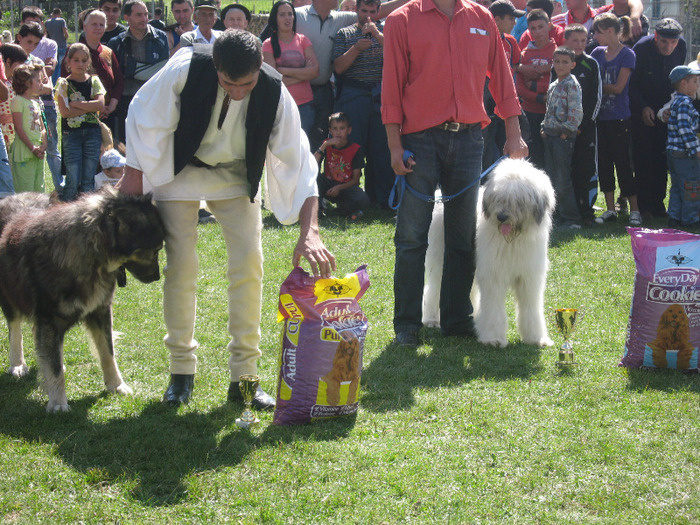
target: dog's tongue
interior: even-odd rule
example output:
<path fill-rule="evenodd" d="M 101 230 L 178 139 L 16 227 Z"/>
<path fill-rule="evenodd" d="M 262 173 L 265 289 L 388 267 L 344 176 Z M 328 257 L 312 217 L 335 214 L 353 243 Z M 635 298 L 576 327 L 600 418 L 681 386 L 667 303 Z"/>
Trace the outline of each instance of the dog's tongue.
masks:
<path fill-rule="evenodd" d="M 512 229 L 512 225 L 503 223 L 505 224 L 500 224 L 499 230 L 501 234 L 505 237 L 507 237 L 510 233 Z"/>

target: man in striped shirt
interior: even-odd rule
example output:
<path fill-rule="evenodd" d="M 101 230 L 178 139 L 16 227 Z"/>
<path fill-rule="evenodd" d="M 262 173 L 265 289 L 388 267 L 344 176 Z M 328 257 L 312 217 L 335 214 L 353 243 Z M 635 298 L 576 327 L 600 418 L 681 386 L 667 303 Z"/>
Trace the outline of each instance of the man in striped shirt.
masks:
<path fill-rule="evenodd" d="M 384 208 L 388 208 L 388 199 L 394 180 L 394 175 L 391 165 L 385 130 L 381 118 L 381 88 L 384 40 L 381 23 L 371 21 L 378 16 L 381 0 L 360 0 L 356 7 L 358 20 L 356 24 L 340 29 L 337 34 L 332 56 L 337 87 L 339 95 L 334 109 L 348 115 L 352 124 L 351 142 L 359 144 L 367 157 L 365 167 L 365 188 L 371 201 Z"/>

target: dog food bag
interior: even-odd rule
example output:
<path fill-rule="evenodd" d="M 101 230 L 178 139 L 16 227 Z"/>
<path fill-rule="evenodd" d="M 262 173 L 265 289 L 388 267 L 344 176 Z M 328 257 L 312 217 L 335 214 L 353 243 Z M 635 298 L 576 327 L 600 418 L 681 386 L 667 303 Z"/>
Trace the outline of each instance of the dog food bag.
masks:
<path fill-rule="evenodd" d="M 358 303 L 370 284 L 365 265 L 353 272 L 343 278 L 316 279 L 299 267 L 295 268 L 281 286 L 278 308 L 278 322 L 283 321 L 277 400 L 273 424 L 290 425 L 357 413 L 363 350 L 368 322 Z"/>
<path fill-rule="evenodd" d="M 620 365 L 632 368 L 646 367 L 656 368 L 698 369 L 698 348 L 700 344 L 700 289 L 697 285 L 700 274 L 700 236 L 672 229 L 654 230 L 639 228 L 627 228 L 631 236 L 632 249 L 636 264 L 636 272 L 631 311 L 627 331 L 625 350 Z"/>

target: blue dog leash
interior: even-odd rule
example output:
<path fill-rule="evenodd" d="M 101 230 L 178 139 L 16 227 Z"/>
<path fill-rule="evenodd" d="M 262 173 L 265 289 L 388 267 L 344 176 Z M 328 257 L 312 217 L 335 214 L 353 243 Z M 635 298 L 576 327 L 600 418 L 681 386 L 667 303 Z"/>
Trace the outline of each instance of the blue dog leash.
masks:
<path fill-rule="evenodd" d="M 465 192 L 493 171 L 498 164 L 508 157 L 504 155 L 498 159 L 484 171 L 480 174 L 479 178 L 470 183 L 457 193 L 447 196 L 436 197 L 433 195 L 427 195 L 417 191 L 406 182 L 406 176 L 396 176 L 392 189 L 390 193 L 388 205 L 393 210 L 398 210 L 402 201 L 404 193 L 407 190 L 416 197 L 424 202 L 440 203 L 445 202 L 457 197 Z M 406 150 L 404 153 L 404 163 L 408 158 L 413 156 L 412 153 Z M 392 205 L 397 197 L 398 194 L 398 200 L 395 205 Z"/>

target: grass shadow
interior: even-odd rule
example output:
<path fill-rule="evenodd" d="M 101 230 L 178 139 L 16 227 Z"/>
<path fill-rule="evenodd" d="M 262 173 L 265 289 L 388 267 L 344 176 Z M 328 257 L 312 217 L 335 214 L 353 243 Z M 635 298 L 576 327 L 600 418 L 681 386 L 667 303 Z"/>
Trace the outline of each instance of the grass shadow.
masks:
<path fill-rule="evenodd" d="M 355 423 L 354 417 L 321 422 L 317 424 L 291 427 L 268 426 L 261 434 L 240 429 L 231 423 L 240 415 L 242 405 L 229 403 L 205 412 L 197 412 L 188 407 L 177 409 L 155 401 L 148 404 L 139 412 L 125 417 L 117 417 L 104 421 L 92 421 L 91 409 L 105 394 L 71 400 L 71 412 L 46 415 L 44 400 L 26 398 L 27 391 L 36 387 L 36 374 L 34 380 L 17 382 L 26 388 L 9 387 L 7 379 L 0 380 L 0 389 L 11 392 L 3 402 L 3 416 L 0 420 L 0 434 L 15 437 L 31 443 L 54 446 L 52 452 L 77 471 L 83 473 L 87 482 L 95 486 L 122 485 L 134 500 L 147 507 L 177 505 L 188 498 L 187 478 L 193 473 L 238 465 L 250 452 L 263 447 L 278 447 L 297 441 L 327 441 L 341 439 L 349 434 Z"/>
<path fill-rule="evenodd" d="M 439 336 L 439 330 L 424 330 L 423 345 L 417 348 L 406 347 L 391 343 L 363 370 L 362 381 L 363 392 L 362 401 L 363 408 L 375 412 L 409 409 L 415 403 L 414 388 L 434 388 L 447 385 L 459 385 L 478 379 L 510 380 L 516 378 L 527 379 L 541 370 L 540 349 L 534 346 L 522 344 L 510 345 L 504 349 L 498 349 L 481 344 L 472 339 Z"/>
<path fill-rule="evenodd" d="M 654 390 L 664 392 L 672 392 L 687 391 L 696 393 L 700 393 L 700 374 L 694 371 L 681 371 L 673 369 L 627 369 L 628 383 L 626 389 L 637 392 L 644 392 L 648 390 Z"/>

